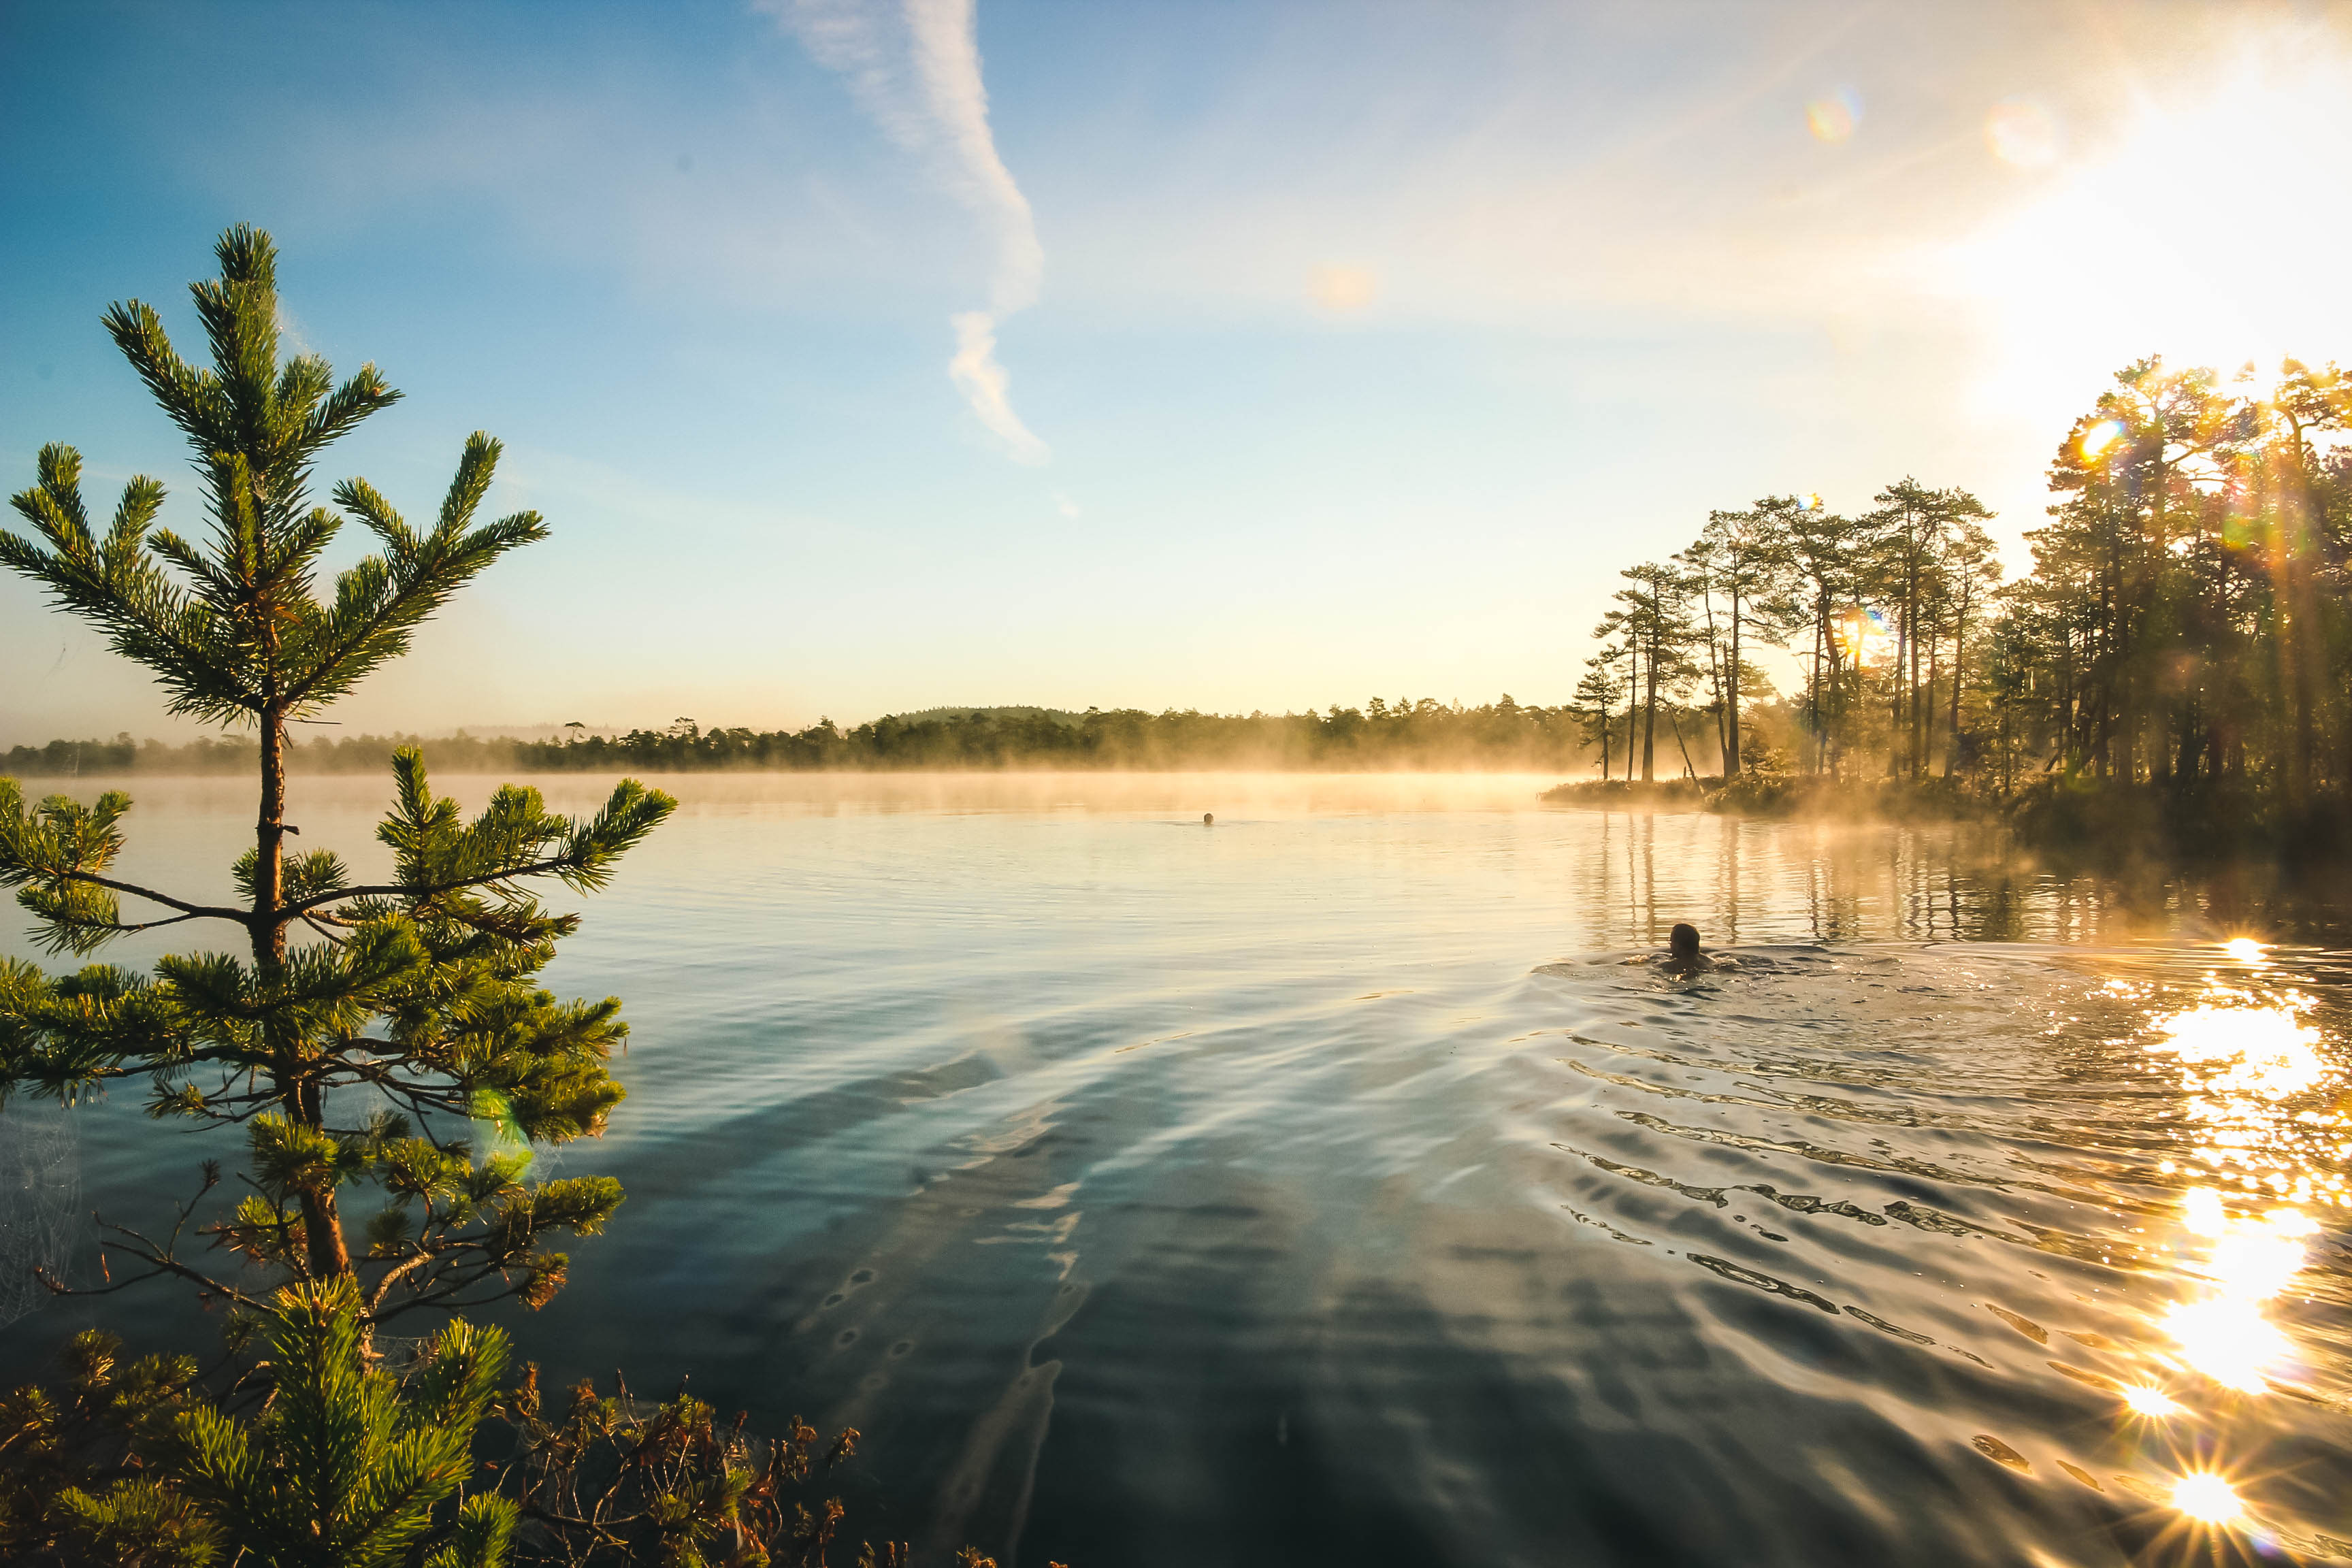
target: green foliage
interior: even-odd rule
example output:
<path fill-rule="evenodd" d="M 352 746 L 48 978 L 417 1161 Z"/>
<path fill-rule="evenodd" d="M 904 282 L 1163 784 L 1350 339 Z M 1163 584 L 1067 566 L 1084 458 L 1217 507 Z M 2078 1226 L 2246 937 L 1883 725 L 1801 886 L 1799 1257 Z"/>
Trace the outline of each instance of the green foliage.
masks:
<path fill-rule="evenodd" d="M 0 1090 L 69 1099 L 118 1078 L 144 1077 L 153 1114 L 245 1128 L 254 1190 L 228 1218 L 202 1228 L 215 1243 L 298 1274 L 311 1272 L 302 1199 L 374 1182 L 390 1200 L 355 1264 L 376 1317 L 405 1309 L 388 1299 L 395 1282 L 414 1300 L 447 1301 L 493 1275 L 528 1300 L 543 1302 L 562 1278 L 564 1257 L 541 1249 L 546 1236 L 596 1234 L 621 1200 L 617 1184 L 598 1177 L 526 1185 L 523 1153 L 478 1152 L 468 1139 L 430 1131 L 481 1121 L 525 1146 L 595 1134 L 623 1094 L 607 1064 L 626 1033 L 615 1001 L 561 1002 L 534 981 L 577 918 L 548 915 L 514 886 L 519 877 L 546 875 L 588 889 L 609 879 L 616 858 L 669 810 L 668 799 L 625 784 L 596 817 L 575 821 L 545 813 L 534 791 L 508 789 L 472 820 L 432 792 L 419 759 L 404 752 L 397 773 L 397 803 L 378 835 L 395 850 L 395 877 L 383 886 L 353 888 L 334 856 L 317 851 L 289 862 L 287 907 L 320 934 L 270 973 L 221 952 L 165 957 L 150 982 L 103 964 L 51 979 L 27 964 L 0 962 Z M 1 789 L 0 867 L 40 887 L 74 886 L 58 873 L 90 860 L 128 803 L 110 796 L 105 832 L 59 830 L 7 809 L 13 798 Z M 391 1108 L 373 1121 L 342 1128 L 291 1110 L 351 1088 L 373 1088 Z M 52 931 L 84 942 L 110 936 L 72 911 L 41 909 Z M 166 1271 L 193 1277 L 174 1250 L 129 1238 L 128 1248 Z M 256 1074 L 285 1087 L 266 1094 L 247 1088 Z M 239 1287 L 199 1280 L 241 1300 Z"/>
<path fill-rule="evenodd" d="M 90 1329 L 74 1336 L 63 1352 L 67 1376 L 56 1388 L 23 1387 L 0 1399 L 0 1560 L 23 1564 L 120 1563 L 149 1568 L 202 1568 L 221 1559 L 226 1538 L 220 1528 L 184 1497 L 158 1483 L 148 1459 L 198 1396 L 198 1367 L 186 1356 L 152 1356 L 123 1365 L 119 1338 Z"/>
<path fill-rule="evenodd" d="M 172 695 L 172 711 L 213 721 L 304 714 L 331 702 L 406 647 L 413 629 L 501 553 L 545 536 L 539 516 L 527 511 L 473 527 L 497 463 L 499 445 L 479 432 L 468 439 L 434 527 L 418 533 L 362 479 L 337 486 L 333 500 L 374 533 L 383 548 L 340 574 L 328 599 L 315 595 L 319 560 L 343 520 L 309 499 L 310 469 L 325 447 L 399 397 L 371 364 L 338 386 L 325 360 L 307 354 L 279 363 L 274 247 L 268 235 L 241 225 L 225 233 L 215 249 L 222 275 L 190 288 L 215 363 L 200 371 L 178 355 L 153 309 L 139 300 L 110 307 L 104 324 L 157 402 L 189 439 L 202 479 L 210 535 L 202 544 L 154 526 L 165 495 L 161 482 L 142 475 L 129 481 L 103 537 L 95 532 L 80 490 L 81 458 L 71 447 L 51 444 L 38 455 L 38 484 L 11 499 L 38 542 L 0 531 L 0 563 L 43 584 L 56 604 L 99 626 L 118 651 L 152 669 Z"/>
<path fill-rule="evenodd" d="M 2146 783 L 2168 799 L 2142 809 L 2177 817 L 2202 797 L 2218 803 L 2252 793 L 2276 801 L 2279 832 L 2302 837 L 2320 828 L 2324 796 L 2342 804 L 2352 784 L 2352 388 L 2336 369 L 2285 361 L 2266 390 L 2249 370 L 2233 389 L 2210 369 L 2170 369 L 2153 357 L 2128 366 L 2069 432 L 2051 468 L 2052 521 L 2031 537 L 2036 572 L 2008 593 L 1994 694 L 2004 767 L 2088 774 L 2113 786 Z M 2063 797 L 2050 795 L 2033 808 L 2057 822 L 2083 817 Z M 2219 806 L 2190 815 L 2226 826 Z"/>
<path fill-rule="evenodd" d="M 206 1405 L 182 1413 L 173 1420 L 167 1467 L 173 1486 L 265 1568 L 385 1568 L 405 1562 L 434 1525 L 435 1511 L 472 1475 L 475 1430 L 491 1406 L 508 1352 L 503 1331 L 453 1320 L 425 1349 L 405 1380 L 366 1363 L 358 1297 L 348 1279 L 288 1286 L 276 1297 L 269 1367 L 274 1386 L 259 1415 L 244 1421 Z M 481 1496 L 432 1561 L 458 1568 L 499 1568 L 517 1514 L 510 1501 Z"/>
<path fill-rule="evenodd" d="M 37 486 L 14 498 L 35 538 L 0 534 L 1 559 L 156 674 L 179 713 L 255 725 L 260 797 L 255 844 L 234 866 L 237 904 L 200 904 L 114 877 L 131 800 L 112 791 L 88 805 L 58 795 L 28 805 L 14 780 L 0 779 L 0 870 L 47 951 L 87 956 L 124 932 L 202 921 L 234 927 L 243 951 L 177 952 L 144 978 L 103 964 L 53 977 L 26 963 L 0 961 L 0 1106 L 17 1092 L 72 1100 L 125 1078 L 144 1080 L 152 1114 L 245 1131 L 248 1191 L 225 1213 L 205 1200 L 221 1180 L 216 1165 L 163 1236 L 117 1227 L 109 1246 L 141 1265 L 109 1288 L 164 1275 L 248 1308 L 262 1304 L 247 1275 L 211 1268 L 182 1247 L 189 1238 L 321 1286 L 342 1280 L 371 1324 L 423 1305 L 463 1305 L 509 1293 L 540 1305 L 562 1284 L 568 1260 L 548 1240 L 597 1233 L 621 1201 L 617 1184 L 594 1177 L 534 1185 L 523 1180 L 530 1147 L 595 1134 L 623 1094 L 607 1064 L 626 1033 L 614 999 L 562 1002 L 536 982 L 578 917 L 548 913 L 530 889 L 545 879 L 582 892 L 607 885 L 620 858 L 675 809 L 670 798 L 625 780 L 593 816 L 551 815 L 535 791 L 509 786 L 471 818 L 432 791 L 420 752 L 392 755 L 394 803 L 377 834 L 394 856 L 390 879 L 362 886 L 331 849 L 288 854 L 283 820 L 287 722 L 329 703 L 406 647 L 413 629 L 495 558 L 545 533 L 535 513 L 475 524 L 496 472 L 497 443 L 472 437 L 432 524 L 414 529 L 362 479 L 335 486 L 332 511 L 309 499 L 312 468 L 328 444 L 397 397 L 371 365 L 340 384 L 315 355 L 278 362 L 274 252 L 267 235 L 238 226 L 219 241 L 220 277 L 192 289 L 213 365 L 195 369 L 174 352 L 153 310 L 137 302 L 111 309 L 106 325 L 151 393 L 194 447 L 209 526 L 200 545 L 156 526 L 164 491 L 153 479 L 133 479 L 103 538 L 92 531 L 71 448 L 44 448 Z M 381 548 L 320 590 L 317 564 L 343 520 L 370 529 Z M 345 1189 L 373 1183 L 386 1197 L 354 1255 L 338 1207 Z M 162 912 L 126 920 L 125 899 Z M 478 1123 L 502 1147 L 478 1150 Z"/>
<path fill-rule="evenodd" d="M 119 1368 L 120 1342 L 93 1331 L 79 1336 L 66 1350 L 68 1378 L 55 1390 L 24 1387 L 0 1404 L 0 1552 L 8 1562 L 76 1568 L 121 1563 L 189 1568 L 234 1561 L 261 1568 L 383 1568 L 422 1562 L 425 1568 L 501 1568 L 509 1560 L 520 1509 L 486 1488 L 458 1500 L 477 1477 L 476 1433 L 495 1400 L 508 1350 L 502 1332 L 453 1320 L 396 1373 L 368 1354 L 364 1321 L 350 1280 L 288 1286 L 229 1336 L 233 1354 L 251 1343 L 251 1330 L 268 1324 L 264 1358 L 232 1380 L 221 1403 L 206 1397 L 194 1361 L 152 1357 Z"/>
<path fill-rule="evenodd" d="M 260 1350 L 214 1399 L 204 1392 L 238 1363 L 235 1353 L 203 1378 L 186 1358 L 153 1358 L 120 1369 L 120 1342 L 92 1331 L 68 1347 L 66 1377 L 56 1389 L 23 1388 L 0 1404 L 0 1556 L 39 1568 L 92 1568 L 113 1563 L 190 1568 L 236 1562 L 256 1568 L 502 1568 L 509 1563 L 709 1568 L 824 1568 L 847 1511 L 824 1490 L 860 1440 L 853 1428 L 827 1440 L 796 1418 L 771 1440 L 684 1393 L 652 1405 L 582 1383 L 552 1412 L 543 1409 L 536 1367 L 501 1394 L 505 1336 L 458 1319 L 396 1363 L 372 1351 L 360 1300 L 348 1279 L 287 1286 L 231 1336 L 232 1351 Z M 907 1568 L 904 1542 L 865 1542 L 856 1560 L 871 1568 Z"/>
<path fill-rule="evenodd" d="M 2033 573 L 2001 587 L 1984 507 L 1967 492 L 1899 479 L 1851 519 L 1796 497 L 1767 498 L 1743 512 L 1715 512 L 1675 581 L 1654 564 L 1633 569 L 1579 696 L 1589 731 L 1607 738 L 1611 700 L 1623 696 L 1628 753 L 1638 707 L 1647 752 L 1654 684 L 1682 699 L 1693 651 L 1701 658 L 1725 780 L 1718 805 L 1771 811 L 1970 812 L 2001 800 L 2028 836 L 2045 844 L 2099 843 L 2116 853 L 2293 851 L 2301 857 L 2352 851 L 2352 386 L 2336 368 L 2285 360 L 2267 384 L 2250 364 L 2232 384 L 2209 368 L 2170 369 L 2153 357 L 2126 367 L 2068 432 L 2050 469 L 2051 521 L 2030 534 Z M 1773 710 L 1742 661 L 1741 633 L 1793 647 L 1805 676 L 1802 695 Z M 1763 721 L 1803 776 L 1750 779 L 1739 731 Z"/>
<path fill-rule="evenodd" d="M 518 765 L 543 770 L 856 769 L 1363 769 L 1550 768 L 1567 765 L 1580 753 L 1577 709 L 1518 703 L 1507 695 L 1496 702 L 1465 706 L 1425 699 L 1372 699 L 1361 707 L 1331 705 L 1325 712 L 1219 714 L 1188 710 L 1090 710 L 1080 715 L 1033 709 L 952 710 L 913 716 L 891 715 L 845 730 L 827 721 L 797 731 L 702 729 L 685 720 L 667 730 L 513 745 Z"/>

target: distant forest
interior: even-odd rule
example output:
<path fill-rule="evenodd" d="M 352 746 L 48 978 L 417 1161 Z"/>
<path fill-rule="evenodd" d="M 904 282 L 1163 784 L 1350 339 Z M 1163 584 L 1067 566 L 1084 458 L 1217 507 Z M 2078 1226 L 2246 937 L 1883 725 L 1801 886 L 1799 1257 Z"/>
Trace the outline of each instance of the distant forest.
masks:
<path fill-rule="evenodd" d="M 1031 707 L 934 710 L 842 727 L 826 719 L 800 731 L 703 728 L 692 718 L 611 736 L 577 731 L 572 738 L 544 742 L 461 735 L 426 741 L 409 736 L 317 737 L 289 747 L 289 768 L 303 773 L 370 772 L 386 766 L 395 746 L 417 742 L 441 772 L 562 771 L 1069 769 L 1521 770 L 1559 772 L 1581 767 L 1588 752 L 1577 710 L 1519 704 L 1507 693 L 1496 702 L 1468 707 L 1424 699 L 1372 700 L 1360 708 L 1333 706 L 1322 713 L 1223 715 L 1190 710 L 1065 710 Z M 110 741 L 53 741 L 40 747 L 16 746 L 0 759 L 0 771 L 23 776 L 141 772 L 169 773 L 248 772 L 257 764 L 255 743 L 233 738 L 171 745 L 122 734 Z"/>
<path fill-rule="evenodd" d="M 932 769 L 1511 769 L 1601 773 L 1602 780 L 1700 783 L 1730 803 L 1764 805 L 1858 790 L 2072 811 L 2119 801 L 2159 814 L 2179 838 L 2257 821 L 2282 845 L 2352 839 L 2352 384 L 2336 368 L 2284 361 L 2273 376 L 2173 368 L 2152 357 L 2126 367 L 2067 430 L 2050 466 L 2048 521 L 2026 534 L 2033 569 L 2004 583 L 1977 498 L 1907 478 L 1881 489 L 1868 510 L 1842 516 L 1812 496 L 1780 495 L 1711 515 L 1695 541 L 1675 555 L 1627 569 L 1570 704 L 1550 708 L 1503 699 L 1475 707 L 1403 699 L 1297 714 L 961 708 L 765 732 L 677 720 L 666 728 L 535 742 L 457 736 L 425 743 L 442 770 Z M 231 739 L 173 747 L 123 737 L 13 749 L 0 763 L 11 773 L 250 770 L 253 747 Z M 298 771 L 380 768 L 401 737 L 308 740 L 291 753 Z M 1794 658 L 1797 689 L 1779 693 L 1752 657 L 1763 646 Z"/>

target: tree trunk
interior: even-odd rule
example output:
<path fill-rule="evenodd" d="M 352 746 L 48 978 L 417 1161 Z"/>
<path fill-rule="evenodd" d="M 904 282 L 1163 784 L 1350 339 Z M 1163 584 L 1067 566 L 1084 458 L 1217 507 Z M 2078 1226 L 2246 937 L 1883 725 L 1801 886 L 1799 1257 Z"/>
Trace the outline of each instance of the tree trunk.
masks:
<path fill-rule="evenodd" d="M 1908 657 L 1906 708 L 1909 727 L 1907 774 L 1916 781 L 1922 771 L 1924 756 L 1923 712 L 1920 695 L 1921 639 L 1919 624 L 1919 589 L 1916 543 L 1914 540 L 1906 567 L 1905 626 Z"/>
<path fill-rule="evenodd" d="M 1961 694 L 1963 687 L 1967 598 L 1965 591 L 1956 612 L 1953 653 L 1954 663 L 1949 700 L 1950 712 L 1944 776 L 1948 779 L 1955 776 L 1959 750 Z"/>
<path fill-rule="evenodd" d="M 1740 638 L 1742 608 L 1738 569 L 1736 564 L 1731 579 L 1730 659 L 1725 688 L 1726 723 L 1724 731 L 1726 739 L 1722 766 L 1727 785 L 1739 773 L 1741 746 L 1739 698 L 1741 644 Z"/>
<path fill-rule="evenodd" d="M 266 987 L 276 984 L 282 973 L 287 952 L 287 918 L 284 914 L 283 845 L 286 791 L 284 710 L 270 703 L 260 714 L 260 796 L 257 825 L 257 860 L 251 941 L 257 981 Z M 330 1279 L 352 1274 L 351 1257 L 341 1227 L 335 1194 L 331 1188 L 299 1194 L 309 1270 L 313 1279 Z M 317 1083 L 307 1076 L 303 1063 L 288 1056 L 292 1043 L 279 1040 L 276 1089 L 290 1120 L 312 1130 L 324 1128 L 323 1100 Z"/>
<path fill-rule="evenodd" d="M 1814 739 L 1815 755 L 1813 773 L 1818 776 L 1822 772 L 1825 754 L 1822 744 L 1821 697 L 1822 650 L 1820 619 L 1816 616 L 1814 629 L 1814 644 L 1810 669 L 1809 706 Z"/>
<path fill-rule="evenodd" d="M 1657 695 L 1657 662 L 1659 651 L 1659 637 L 1654 631 L 1646 658 L 1646 683 L 1643 700 L 1644 713 L 1642 752 L 1642 781 L 1646 784 L 1654 782 L 1654 724 Z"/>
<path fill-rule="evenodd" d="M 1629 636 L 1627 653 L 1629 668 L 1627 723 L 1626 739 L 1623 753 L 1627 760 L 1627 783 L 1632 780 L 1633 744 L 1640 694 L 1640 663 L 1637 647 Z"/>
<path fill-rule="evenodd" d="M 1927 673 L 1923 697 L 1917 698 L 1914 718 L 1915 737 L 1913 777 L 1916 780 L 1926 777 L 1927 760 L 1932 739 L 1932 724 L 1936 711 L 1939 671 L 1936 658 L 1935 644 L 1931 639 L 1927 658 Z"/>

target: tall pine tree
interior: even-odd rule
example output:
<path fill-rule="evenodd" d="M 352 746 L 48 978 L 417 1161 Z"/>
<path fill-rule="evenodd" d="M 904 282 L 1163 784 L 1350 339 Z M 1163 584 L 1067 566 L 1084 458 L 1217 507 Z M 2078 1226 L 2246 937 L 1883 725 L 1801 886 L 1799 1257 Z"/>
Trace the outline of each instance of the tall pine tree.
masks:
<path fill-rule="evenodd" d="M 156 526 L 164 487 L 135 477 L 100 534 L 81 496 L 79 455 L 59 444 L 39 453 L 37 485 L 12 498 L 36 538 L 0 532 L 0 558 L 155 675 L 179 716 L 255 727 L 261 743 L 255 841 L 234 868 L 242 902 L 211 905 L 115 878 L 130 799 L 110 791 L 89 805 L 58 795 L 28 805 L 13 780 L 0 780 L 0 886 L 14 886 L 50 952 L 88 956 L 119 934 L 181 924 L 236 928 L 237 949 L 167 956 L 149 977 L 100 963 L 64 975 L 0 960 L 0 1091 L 75 1100 L 120 1079 L 145 1079 L 154 1115 L 245 1130 L 250 1192 L 226 1212 L 184 1205 L 168 1233 L 118 1229 L 107 1245 L 133 1260 L 107 1288 L 174 1276 L 212 1298 L 266 1306 L 223 1249 L 315 1284 L 348 1282 L 370 1324 L 420 1306 L 465 1306 L 512 1293 L 538 1305 L 561 1285 L 567 1259 L 541 1244 L 554 1233 L 593 1234 L 622 1200 L 617 1182 L 597 1176 L 527 1184 L 529 1147 L 596 1133 L 623 1093 L 606 1062 L 625 1032 L 616 1001 L 561 1002 L 536 982 L 577 917 L 546 912 L 530 889 L 551 878 L 578 891 L 604 886 L 622 855 L 673 811 L 671 798 L 625 780 L 593 817 L 552 816 L 534 790 L 508 785 L 472 820 L 431 790 L 417 752 L 395 759 L 394 805 L 377 833 L 394 860 L 389 879 L 361 885 L 331 850 L 286 851 L 287 725 L 322 710 L 408 647 L 414 629 L 494 561 L 547 533 L 536 512 L 476 522 L 500 455 L 498 442 L 476 433 L 430 525 L 411 526 L 362 479 L 336 485 L 331 510 L 311 498 L 312 469 L 327 446 L 399 396 L 371 364 L 339 384 L 318 355 L 279 359 L 274 249 L 268 234 L 238 226 L 217 243 L 220 277 L 191 287 L 214 363 L 200 370 L 175 353 L 154 310 L 136 301 L 110 309 L 106 329 L 194 452 L 209 528 L 199 541 Z M 379 549 L 320 588 L 320 558 L 345 520 L 373 533 Z M 346 1193 L 373 1185 L 384 1200 L 353 1237 L 341 1212 Z M 486 1121 L 513 1148 L 483 1151 L 473 1131 Z"/>

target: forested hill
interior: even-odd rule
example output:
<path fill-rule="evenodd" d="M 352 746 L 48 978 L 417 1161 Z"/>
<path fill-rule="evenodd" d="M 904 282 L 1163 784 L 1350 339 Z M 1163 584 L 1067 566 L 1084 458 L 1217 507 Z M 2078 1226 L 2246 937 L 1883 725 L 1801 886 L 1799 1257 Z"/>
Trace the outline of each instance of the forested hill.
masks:
<path fill-rule="evenodd" d="M 1333 706 L 1321 713 L 1225 715 L 1191 710 L 1089 710 L 1083 713 L 1035 707 L 941 709 L 884 717 L 846 729 L 827 719 L 798 731 L 709 728 L 682 718 L 666 728 L 541 742 L 467 736 L 315 738 L 289 747 L 289 766 L 299 772 L 361 772 L 384 766 L 396 745 L 417 742 L 440 771 L 674 771 L 724 768 L 803 770 L 1057 768 L 1168 769 L 1457 769 L 1564 771 L 1582 765 L 1586 752 L 1576 710 L 1519 704 L 1508 695 L 1479 706 L 1375 699 L 1360 709 Z M 231 738 L 174 746 L 125 736 L 110 741 L 55 741 L 42 747 L 16 746 L 0 759 L 0 771 L 22 776 L 140 772 L 164 773 L 248 771 L 256 764 L 253 742 Z"/>

